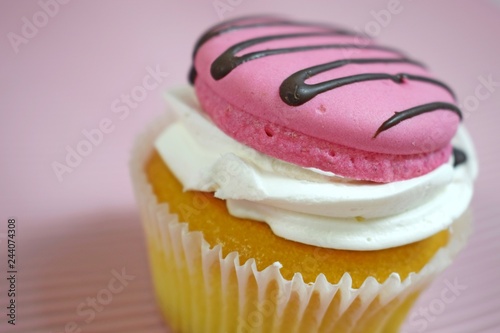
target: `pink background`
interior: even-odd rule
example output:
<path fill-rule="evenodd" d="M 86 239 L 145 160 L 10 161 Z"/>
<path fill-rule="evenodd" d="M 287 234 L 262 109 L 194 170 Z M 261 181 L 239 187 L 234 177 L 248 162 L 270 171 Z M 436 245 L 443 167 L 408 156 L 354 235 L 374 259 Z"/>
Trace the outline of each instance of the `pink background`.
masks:
<path fill-rule="evenodd" d="M 165 110 L 161 94 L 170 87 L 185 83 L 194 41 L 204 29 L 220 20 L 212 0 L 166 1 L 71 1 L 59 7 L 54 15 L 15 51 L 8 38 L 10 32 L 22 36 L 23 17 L 32 22 L 41 8 L 37 1 L 2 1 L 0 5 L 0 278 L 0 332 L 64 332 L 67 324 L 74 321 L 81 332 L 168 332 L 157 311 L 152 293 L 143 236 L 130 182 L 127 163 L 134 138 L 146 125 Z M 475 232 L 468 246 L 451 268 L 438 278 L 412 311 L 413 319 L 405 324 L 403 332 L 500 332 L 500 261 L 500 227 L 497 220 L 500 210 L 497 192 L 500 164 L 498 145 L 500 116 L 500 86 L 473 110 L 464 107 L 465 123 L 474 137 L 481 165 L 474 202 Z M 380 28 L 377 38 L 387 44 L 396 46 L 428 64 L 433 71 L 453 86 L 461 102 L 470 101 L 482 77 L 500 81 L 500 1 L 421 1 L 401 0 L 402 11 Z M 227 18 L 254 13 L 280 13 L 296 18 L 340 23 L 347 27 L 362 29 L 375 18 L 371 13 L 386 9 L 390 0 L 350 1 L 220 0 L 233 5 L 222 16 Z M 81 163 L 59 181 L 52 168 L 52 162 L 65 163 L 66 145 L 75 148 L 84 137 L 82 131 L 97 128 L 104 118 L 109 118 L 114 127 Z M 17 219 L 17 326 L 6 325 L 7 220 L 10 216 Z M 157 68 L 170 74 L 122 119 L 112 110 L 112 103 L 141 84 L 149 68 Z M 102 295 L 113 275 L 123 269 L 134 278 L 104 306 L 95 310 L 95 316 L 77 314 L 77 309 L 90 298 Z M 453 281 L 464 287 L 453 301 L 444 304 L 440 297 Z"/>

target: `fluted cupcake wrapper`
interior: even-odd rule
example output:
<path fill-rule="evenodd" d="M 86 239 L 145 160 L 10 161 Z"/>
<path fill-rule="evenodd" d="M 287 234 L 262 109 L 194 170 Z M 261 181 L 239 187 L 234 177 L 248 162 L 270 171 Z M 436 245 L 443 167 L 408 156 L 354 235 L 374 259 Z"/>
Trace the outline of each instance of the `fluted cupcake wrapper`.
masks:
<path fill-rule="evenodd" d="M 151 126 L 136 142 L 131 162 L 131 173 L 147 239 L 153 278 L 160 307 L 168 322 L 176 332 L 190 333 L 213 332 L 363 332 L 396 332 L 407 311 L 421 290 L 425 288 L 437 274 L 450 264 L 453 258 L 464 245 L 470 232 L 470 217 L 468 213 L 453 223 L 448 245 L 440 249 L 430 261 L 420 272 L 410 274 L 403 282 L 395 272 L 382 284 L 372 277 L 367 278 L 359 289 L 353 289 L 351 275 L 346 272 L 338 283 L 331 283 L 320 273 L 314 283 L 305 283 L 300 273 L 295 274 L 292 280 L 286 280 L 281 274 L 278 262 L 259 272 L 253 259 L 241 264 L 237 251 L 223 257 L 221 246 L 210 247 L 200 232 L 188 231 L 188 225 L 178 220 L 178 216 L 170 213 L 168 204 L 158 203 L 144 171 L 144 166 L 154 149 L 153 142 L 158 135 L 172 120 L 172 115 L 165 115 Z"/>

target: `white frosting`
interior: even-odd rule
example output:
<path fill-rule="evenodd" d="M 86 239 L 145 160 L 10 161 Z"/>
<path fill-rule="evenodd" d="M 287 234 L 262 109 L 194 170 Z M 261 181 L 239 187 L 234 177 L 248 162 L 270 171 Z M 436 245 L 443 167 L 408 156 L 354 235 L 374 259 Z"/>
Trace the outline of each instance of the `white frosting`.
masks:
<path fill-rule="evenodd" d="M 454 169 L 452 161 L 423 176 L 408 180 L 384 184 L 379 184 L 354 181 L 312 168 L 304 168 L 267 156 L 232 139 L 216 127 L 200 108 L 192 88 L 183 88 L 169 93 L 166 97 L 177 116 L 175 121 L 162 132 L 155 144 L 158 152 L 186 190 L 213 191 L 215 196 L 225 200 L 231 215 L 267 222 L 276 235 L 298 242 L 329 248 L 352 250 L 378 250 L 407 244 L 424 239 L 446 228 L 465 211 L 472 197 L 472 184 L 478 170 L 473 147 L 464 128 L 460 128 L 452 144 L 466 151 L 468 162 Z"/>

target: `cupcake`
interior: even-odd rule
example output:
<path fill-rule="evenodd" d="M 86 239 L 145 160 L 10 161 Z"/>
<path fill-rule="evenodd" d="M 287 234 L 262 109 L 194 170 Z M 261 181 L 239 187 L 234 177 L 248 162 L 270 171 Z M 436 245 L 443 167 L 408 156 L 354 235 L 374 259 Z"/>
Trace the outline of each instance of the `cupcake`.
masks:
<path fill-rule="evenodd" d="M 396 332 L 419 293 L 446 267 L 464 245 L 470 229 L 470 204 L 477 167 L 472 143 L 461 122 L 461 114 L 450 86 L 432 76 L 423 64 L 395 49 L 378 45 L 364 35 L 330 25 L 299 22 L 268 16 L 257 16 L 224 22 L 209 29 L 195 44 L 190 84 L 167 92 L 168 112 L 138 139 L 131 164 L 132 176 L 145 230 L 155 290 L 161 311 L 174 332 Z"/>

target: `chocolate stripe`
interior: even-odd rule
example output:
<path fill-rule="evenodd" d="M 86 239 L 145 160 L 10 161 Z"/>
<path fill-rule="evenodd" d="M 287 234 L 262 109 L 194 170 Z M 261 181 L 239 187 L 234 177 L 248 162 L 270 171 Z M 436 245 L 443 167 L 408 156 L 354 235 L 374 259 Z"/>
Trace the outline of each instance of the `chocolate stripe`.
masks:
<path fill-rule="evenodd" d="M 384 73 L 368 73 L 339 78 L 311 85 L 305 83 L 306 80 L 318 74 L 350 64 L 397 63 L 403 63 L 423 67 L 425 66 L 419 62 L 405 58 L 361 58 L 357 59 L 351 59 L 339 60 L 307 68 L 299 71 L 293 74 L 284 80 L 280 87 L 280 97 L 288 105 L 295 106 L 302 105 L 317 95 L 332 89 L 348 84 L 370 80 L 374 80 L 389 79 L 402 84 L 407 79 L 419 80 L 438 85 L 444 88 L 454 95 L 451 89 L 442 82 L 429 78 L 410 74 L 402 73 L 393 75 Z"/>
<path fill-rule="evenodd" d="M 220 56 L 212 63 L 211 70 L 212 77 L 216 80 L 219 80 L 226 76 L 234 69 L 238 66 L 246 62 L 268 56 L 288 53 L 310 51 L 325 49 L 358 49 L 362 48 L 365 49 L 385 51 L 402 56 L 403 55 L 400 51 L 387 47 L 372 45 L 364 46 L 357 44 L 319 44 L 321 45 L 302 46 L 296 47 L 272 49 L 261 51 L 252 52 L 239 57 L 234 55 L 236 53 L 240 51 L 240 49 L 232 54 L 225 54 L 231 50 L 228 50 Z"/>
<path fill-rule="evenodd" d="M 462 114 L 459 108 L 453 104 L 442 102 L 435 102 L 417 106 L 403 111 L 397 112 L 391 117 L 384 122 L 377 130 L 373 137 L 374 139 L 382 132 L 398 124 L 403 121 L 425 113 L 431 112 L 439 110 L 449 110 L 455 113 L 462 119 Z"/>
<path fill-rule="evenodd" d="M 453 147 L 453 151 L 454 161 L 453 166 L 456 167 L 467 162 L 467 157 L 466 153 L 462 150 L 456 147 Z"/>
<path fill-rule="evenodd" d="M 223 34 L 244 29 L 280 26 L 303 27 L 308 27 L 324 29 L 327 32 L 335 32 L 340 35 L 348 35 L 357 36 L 366 39 L 370 39 L 370 37 L 366 35 L 352 31 L 339 28 L 324 24 L 318 24 L 306 22 L 296 22 L 272 17 L 262 16 L 256 17 L 245 17 L 224 22 L 213 27 L 199 38 L 195 45 L 193 52 L 193 62 L 194 64 L 194 59 L 200 47 L 208 41 L 213 38 Z M 193 65 L 190 70 L 189 75 L 189 82 L 193 85 L 197 75 L 196 70 Z M 263 22 L 249 23 L 245 24 L 244 22 L 250 20 L 258 20 L 260 19 L 266 20 Z M 237 24 L 242 22 L 244 24 Z"/>

